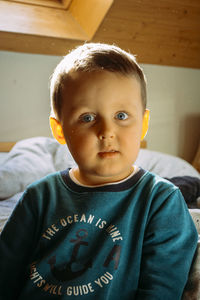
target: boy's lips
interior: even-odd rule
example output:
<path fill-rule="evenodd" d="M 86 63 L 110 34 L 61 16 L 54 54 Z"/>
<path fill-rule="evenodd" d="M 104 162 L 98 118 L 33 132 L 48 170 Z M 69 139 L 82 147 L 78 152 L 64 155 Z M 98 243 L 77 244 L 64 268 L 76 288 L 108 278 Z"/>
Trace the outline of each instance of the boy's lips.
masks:
<path fill-rule="evenodd" d="M 119 155 L 119 151 L 115 150 L 104 150 L 100 152 L 97 154 L 101 157 L 113 157 L 117 155 L 118 153 Z"/>

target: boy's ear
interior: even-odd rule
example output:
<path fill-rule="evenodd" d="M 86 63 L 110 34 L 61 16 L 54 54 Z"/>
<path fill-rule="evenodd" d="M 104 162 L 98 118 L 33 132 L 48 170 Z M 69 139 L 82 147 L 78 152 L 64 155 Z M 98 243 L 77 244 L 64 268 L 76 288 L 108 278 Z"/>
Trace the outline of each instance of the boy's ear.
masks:
<path fill-rule="evenodd" d="M 150 112 L 147 108 L 144 113 L 143 119 L 142 130 L 141 141 L 144 139 L 147 133 L 148 129 L 149 121 Z"/>
<path fill-rule="evenodd" d="M 63 132 L 62 127 L 59 121 L 51 117 L 50 118 L 50 125 L 52 132 L 52 133 L 54 137 L 60 144 L 64 144 L 66 143 L 65 140 Z"/>

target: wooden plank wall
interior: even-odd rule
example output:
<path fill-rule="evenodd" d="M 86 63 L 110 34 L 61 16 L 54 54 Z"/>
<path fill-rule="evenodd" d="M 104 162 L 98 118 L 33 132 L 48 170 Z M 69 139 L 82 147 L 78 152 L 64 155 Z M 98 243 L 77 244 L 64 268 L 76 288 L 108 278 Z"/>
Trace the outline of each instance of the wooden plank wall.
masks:
<path fill-rule="evenodd" d="M 196 68 L 200 68 L 200 0 L 136 0 L 115 0 L 111 8 L 96 34 L 93 41 L 114 42 L 120 46 L 138 55 L 138 60 L 143 63 L 189 67 Z"/>

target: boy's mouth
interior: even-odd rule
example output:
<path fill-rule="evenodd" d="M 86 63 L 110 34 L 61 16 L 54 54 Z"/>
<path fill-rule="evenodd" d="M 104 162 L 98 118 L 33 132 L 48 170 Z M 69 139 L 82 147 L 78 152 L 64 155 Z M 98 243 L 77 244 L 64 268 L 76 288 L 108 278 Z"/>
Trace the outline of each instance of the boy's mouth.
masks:
<path fill-rule="evenodd" d="M 102 151 L 98 153 L 99 156 L 103 158 L 106 157 L 113 157 L 117 155 L 118 153 L 119 155 L 119 151 L 113 150 L 104 150 L 106 151 Z"/>

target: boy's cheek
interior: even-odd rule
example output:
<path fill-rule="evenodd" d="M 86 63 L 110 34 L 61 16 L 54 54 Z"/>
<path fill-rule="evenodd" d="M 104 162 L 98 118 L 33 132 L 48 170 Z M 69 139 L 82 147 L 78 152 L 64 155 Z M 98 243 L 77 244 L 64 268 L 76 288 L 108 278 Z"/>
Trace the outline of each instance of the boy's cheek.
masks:
<path fill-rule="evenodd" d="M 74 154 L 76 154 L 80 156 L 83 156 L 87 154 L 87 155 L 91 155 L 92 154 L 91 151 L 94 150 L 94 143 L 92 139 L 87 135 L 82 136 L 74 134 L 73 136 L 66 138 L 66 142 L 70 151 Z"/>

